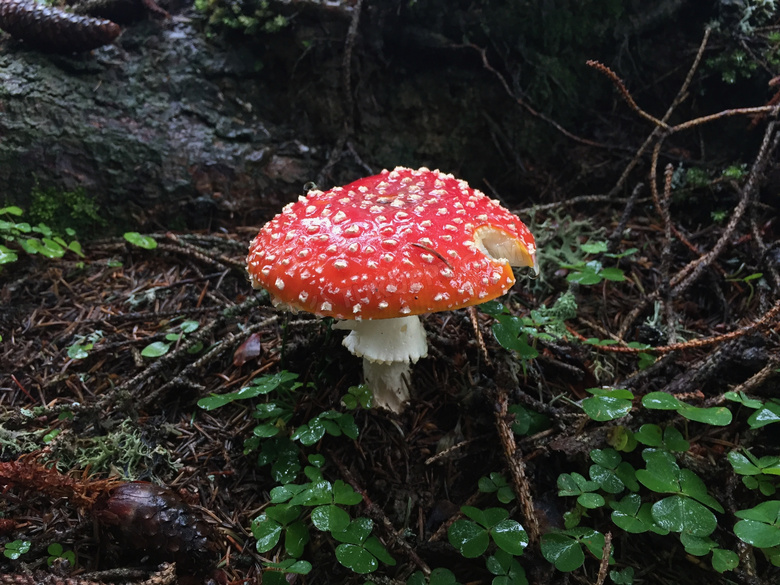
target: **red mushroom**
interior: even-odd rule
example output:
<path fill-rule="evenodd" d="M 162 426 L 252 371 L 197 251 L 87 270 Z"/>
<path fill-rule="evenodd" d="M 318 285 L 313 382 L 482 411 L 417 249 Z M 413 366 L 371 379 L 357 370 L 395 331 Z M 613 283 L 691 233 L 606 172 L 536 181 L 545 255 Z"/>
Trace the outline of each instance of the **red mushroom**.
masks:
<path fill-rule="evenodd" d="M 528 266 L 537 271 L 534 239 L 520 219 L 477 190 L 450 175 L 424 168 L 414 170 L 401 167 L 327 191 L 312 190 L 266 224 L 251 244 L 247 261 L 253 287 L 267 289 L 275 306 L 339 319 L 335 328 L 352 330 L 343 343 L 353 354 L 363 357 L 365 381 L 373 389 L 375 404 L 399 413 L 409 396 L 404 378 L 408 378 L 410 364 L 427 355 L 425 332 L 417 314 L 457 309 L 487 301 L 507 293 L 515 281 L 511 266 Z"/>

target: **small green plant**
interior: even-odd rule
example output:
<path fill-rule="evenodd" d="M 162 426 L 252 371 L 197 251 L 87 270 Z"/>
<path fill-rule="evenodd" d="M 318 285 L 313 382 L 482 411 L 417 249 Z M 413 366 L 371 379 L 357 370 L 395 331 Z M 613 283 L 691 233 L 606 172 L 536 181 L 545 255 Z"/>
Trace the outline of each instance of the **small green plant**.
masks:
<path fill-rule="evenodd" d="M 732 419 L 732 413 L 725 407 L 721 407 L 701 408 L 686 404 L 670 394 L 662 392 L 652 392 L 642 397 L 642 404 L 645 408 L 657 410 L 672 410 L 689 420 L 719 426 L 725 426 L 731 423 Z"/>
<path fill-rule="evenodd" d="M 593 388 L 586 390 L 590 393 L 595 395 L 582 401 L 582 408 L 591 419 L 598 421 L 607 421 L 622 417 L 629 413 L 632 407 L 633 394 L 629 390 L 606 388 Z"/>
<path fill-rule="evenodd" d="M 749 305 L 755 293 L 753 281 L 759 280 L 763 277 L 763 273 L 752 273 L 744 276 L 740 276 L 742 269 L 741 267 L 735 274 L 727 276 L 726 279 L 729 282 L 738 282 L 746 284 L 749 288 L 750 292 L 746 301 Z"/>
<path fill-rule="evenodd" d="M 97 473 L 107 471 L 118 472 L 128 479 L 136 479 L 142 471 L 149 475 L 161 471 L 174 471 L 180 468 L 181 464 L 163 445 L 151 442 L 131 420 L 125 419 L 106 434 L 77 442 L 74 454 L 59 452 L 63 465 L 69 459 L 68 454 L 74 460 Z"/>
<path fill-rule="evenodd" d="M 484 493 L 495 493 L 499 501 L 503 504 L 507 504 L 514 500 L 516 496 L 513 489 L 507 482 L 502 474 L 495 472 L 491 472 L 489 476 L 480 477 L 478 484 L 479 490 Z"/>
<path fill-rule="evenodd" d="M 96 330 L 85 336 L 78 336 L 74 342 L 68 347 L 67 352 L 68 357 L 75 360 L 81 360 L 87 358 L 90 350 L 92 350 L 96 342 L 103 338 L 103 332 L 99 330 Z"/>
<path fill-rule="evenodd" d="M 262 583 L 265 585 L 290 585 L 285 576 L 285 574 L 292 574 L 307 575 L 312 569 L 312 565 L 307 561 L 293 558 L 289 558 L 277 563 L 272 563 L 268 562 L 263 565 L 267 568 L 263 572 Z"/>
<path fill-rule="evenodd" d="M 754 507 L 749 509 L 737 511 L 735 515 L 742 519 L 734 525 L 734 533 L 743 541 L 760 549 L 774 566 L 780 566 L 780 500 L 770 500 L 761 503 Z"/>
<path fill-rule="evenodd" d="M 513 404 L 508 407 L 508 412 L 514 415 L 515 419 L 512 425 L 512 431 L 519 436 L 525 436 L 532 435 L 550 428 L 551 424 L 549 417 L 534 411 L 519 404 Z"/>
<path fill-rule="evenodd" d="M 604 539 L 593 529 L 579 524 L 591 511 L 607 506 L 611 511 L 612 522 L 627 533 L 653 532 L 659 535 L 677 534 L 686 552 L 694 556 L 711 555 L 712 566 L 718 573 L 734 569 L 740 562 L 735 552 L 723 548 L 712 537 L 718 527 L 718 514 L 725 513 L 721 504 L 710 495 L 704 482 L 695 472 L 680 465 L 676 458 L 690 449 L 690 442 L 672 425 L 643 424 L 636 432 L 617 425 L 608 439 L 615 448 L 590 450 L 591 465 L 587 477 L 576 472 L 562 473 L 558 479 L 559 496 L 575 498 L 576 507 L 564 514 L 565 530 L 548 533 L 542 536 L 542 554 L 560 570 L 569 571 L 580 567 L 588 550 L 597 558 Z M 737 516 L 743 519 L 734 529 L 734 534 L 745 542 L 761 548 L 771 562 L 780 561 L 780 522 L 772 505 L 737 512 Z M 735 472 L 742 476 L 746 486 L 768 495 L 774 494 L 774 476 L 780 475 L 780 457 L 769 456 L 758 458 L 747 452 L 734 451 L 727 456 Z M 715 426 L 723 426 L 732 423 L 732 413 L 725 407 L 701 408 L 692 406 L 667 393 L 653 392 L 642 397 L 641 406 L 648 409 L 673 411 L 687 420 Z M 626 390 L 600 389 L 592 392 L 594 396 L 583 401 L 583 408 L 592 419 L 599 421 L 613 420 L 626 415 L 632 408 L 634 395 Z M 731 393 L 728 398 L 744 406 L 760 412 L 766 405 L 743 394 Z M 640 455 L 645 467 L 636 468 L 620 453 L 631 453 L 639 445 L 643 445 Z M 778 541 L 772 539 L 776 530 Z M 621 580 L 629 577 L 616 575 Z"/>
<path fill-rule="evenodd" d="M 765 496 L 773 496 L 776 492 L 776 488 L 780 474 L 780 456 L 766 456 L 758 458 L 745 449 L 742 453 L 735 451 L 730 452 L 727 457 L 735 473 L 742 476 L 742 482 L 749 489 L 757 489 Z"/>
<path fill-rule="evenodd" d="M 427 580 L 422 571 L 416 571 L 409 577 L 406 583 L 408 585 L 460 585 L 455 576 L 449 569 L 443 568 L 434 568 L 431 572 Z"/>
<path fill-rule="evenodd" d="M 701 188 L 709 186 L 712 180 L 707 170 L 697 167 L 691 167 L 686 169 L 681 164 L 675 171 L 673 178 L 672 187 L 675 189 L 684 187 L 693 188 Z"/>
<path fill-rule="evenodd" d="M 448 534 L 449 541 L 465 558 L 473 558 L 481 556 L 487 549 L 492 540 L 498 548 L 511 555 L 521 555 L 524 549 L 528 544 L 528 537 L 525 531 L 518 522 L 509 518 L 509 512 L 503 508 L 490 508 L 483 510 L 470 506 L 462 506 L 461 511 L 467 517 L 456 520 L 449 529 Z"/>
<path fill-rule="evenodd" d="M 144 235 L 137 232 L 127 232 L 122 235 L 126 241 L 133 245 L 144 249 L 151 250 L 156 249 L 158 245 L 156 240 L 150 236 Z"/>
<path fill-rule="evenodd" d="M 544 306 L 531 311 L 529 315 L 525 317 L 516 316 L 511 314 L 507 306 L 497 301 L 491 301 L 480 306 L 481 310 L 496 320 L 492 328 L 494 336 L 501 346 L 510 351 L 517 352 L 518 356 L 524 363 L 537 357 L 538 351 L 534 345 L 534 340 L 538 339 L 552 341 L 568 337 L 565 321 L 576 317 L 577 307 L 572 291 L 568 291 L 557 299 L 553 306 L 548 308 Z"/>
<path fill-rule="evenodd" d="M 30 196 L 31 203 L 29 210 L 30 217 L 33 222 L 46 224 L 52 228 L 55 233 L 64 234 L 71 227 L 81 234 L 91 235 L 98 232 L 107 222 L 99 215 L 99 206 L 95 199 L 89 196 L 83 188 L 77 188 L 71 191 L 61 190 L 51 187 L 44 188 L 36 185 L 31 191 Z"/>
<path fill-rule="evenodd" d="M 336 558 L 344 566 L 360 574 L 370 573 L 377 569 L 380 561 L 391 566 L 397 564 L 376 536 L 371 535 L 373 521 L 367 518 L 356 518 L 344 530 L 331 533 L 334 539 L 342 543 L 336 547 Z"/>
<path fill-rule="evenodd" d="M 373 404 L 373 393 L 370 387 L 366 384 L 362 384 L 357 386 L 352 386 L 348 388 L 348 393 L 342 397 L 341 402 L 348 410 L 355 410 L 359 406 L 365 409 L 371 408 Z"/>
<path fill-rule="evenodd" d="M 271 506 L 252 523 L 252 532 L 257 540 L 256 549 L 262 553 L 268 552 L 281 543 L 286 554 L 294 559 L 300 557 L 310 539 L 310 525 L 323 532 L 328 532 L 337 541 L 341 543 L 336 549 L 336 558 L 341 564 L 357 573 L 369 573 L 377 569 L 379 561 L 392 565 L 396 563 L 376 536 L 371 536 L 373 523 L 367 518 L 352 519 L 343 506 L 353 506 L 362 502 L 362 496 L 340 479 L 332 483 L 323 479 L 320 468 L 324 460 L 321 456 L 310 456 L 310 465 L 305 471 L 312 481 L 304 484 L 284 484 L 271 490 Z"/>
<path fill-rule="evenodd" d="M 540 544 L 542 555 L 560 571 L 565 572 L 571 572 L 583 565 L 585 558 L 583 547 L 590 552 L 595 558 L 601 558 L 605 543 L 604 535 L 592 529 L 581 527 L 577 527 L 560 531 L 552 532 L 543 535 Z M 610 564 L 615 562 L 610 556 Z"/>
<path fill-rule="evenodd" d="M 751 399 L 741 392 L 737 393 L 730 391 L 723 394 L 727 400 L 739 403 L 748 408 L 754 409 L 754 411 L 747 420 L 747 423 L 752 430 L 758 429 L 770 424 L 780 422 L 780 400 L 776 399 L 770 399 L 765 402 L 755 399 Z"/>
<path fill-rule="evenodd" d="M 244 453 L 257 452 L 258 466 L 271 465 L 271 476 L 280 484 L 271 490 L 271 505 L 259 516 L 253 520 L 251 528 L 258 552 L 265 553 L 278 548 L 288 557 L 279 564 L 267 566 L 263 577 L 273 583 L 284 583 L 284 573 L 306 574 L 311 567 L 308 563 L 298 564 L 306 545 L 311 539 L 311 528 L 328 533 L 338 544 L 334 555 L 340 564 L 359 574 L 372 573 L 382 563 L 394 565 L 395 561 L 378 538 L 372 534 L 373 522 L 367 518 L 353 518 L 345 508 L 359 504 L 363 498 L 348 484 L 340 480 L 331 483 L 324 478 L 322 471 L 325 460 L 321 454 L 308 455 L 308 465 L 301 470 L 301 448 L 317 444 L 326 434 L 337 437 L 344 435 L 353 439 L 358 438 L 358 428 L 352 414 L 329 410 L 316 414 L 293 429 L 290 424 L 295 415 L 295 392 L 305 386 L 294 373 L 282 371 L 254 379 L 245 387 L 235 392 L 209 396 L 198 401 L 198 405 L 205 410 L 214 410 L 238 400 L 266 398 L 255 406 L 254 416 L 259 422 L 244 445 Z M 343 401 L 354 409 L 368 402 L 365 387 L 352 387 Z M 306 483 L 295 483 L 301 472 L 310 480 Z"/>
<path fill-rule="evenodd" d="M 54 542 L 47 547 L 48 556 L 47 561 L 48 566 L 52 566 L 54 562 L 61 559 L 68 562 L 71 568 L 76 566 L 76 557 L 73 550 L 65 550 L 60 543 Z"/>
<path fill-rule="evenodd" d="M 724 210 L 715 210 L 710 213 L 712 220 L 717 223 L 723 223 L 728 216 L 728 212 Z"/>
<path fill-rule="evenodd" d="M 208 16 L 208 26 L 212 31 L 217 32 L 224 30 L 237 30 L 249 35 L 276 33 L 290 24 L 288 18 L 274 11 L 267 0 L 196 0 L 195 5 L 196 10 Z"/>
<path fill-rule="evenodd" d="M 561 264 L 561 268 L 568 269 L 567 281 L 584 285 L 594 285 L 606 281 L 622 282 L 626 280 L 625 273 L 620 268 L 612 267 L 605 267 L 599 259 L 591 259 L 569 264 L 565 263 Z M 633 254 L 638 250 L 634 247 L 621 253 L 608 253 L 608 246 L 606 241 L 598 240 L 593 240 L 580 245 L 581 251 L 588 255 L 598 255 L 605 258 L 620 259 Z"/>
<path fill-rule="evenodd" d="M 16 560 L 21 556 L 29 551 L 31 547 L 31 543 L 32 542 L 19 539 L 12 541 L 5 544 L 3 553 L 5 557 L 12 560 Z"/>
<path fill-rule="evenodd" d="M 186 335 L 194 332 L 198 329 L 200 325 L 197 321 L 189 320 L 184 320 L 178 327 L 178 332 L 173 332 L 167 333 L 165 337 L 166 341 L 160 341 L 154 342 L 148 345 L 141 351 L 141 356 L 149 358 L 157 358 L 167 354 L 171 347 L 179 343 L 184 339 Z M 203 347 L 202 343 L 198 343 L 187 349 L 187 352 L 192 354 L 200 352 Z"/>
<path fill-rule="evenodd" d="M 63 257 L 68 251 L 80 257 L 84 256 L 80 243 L 74 239 L 75 231 L 69 228 L 65 229 L 65 235 L 72 240 L 68 241 L 53 232 L 50 227 L 43 223 L 33 226 L 26 222 L 18 220 L 23 214 L 23 210 L 19 207 L 11 206 L 0 209 L 0 218 L 5 217 L 9 219 L 0 219 L 0 240 L 4 241 L 6 245 L 0 244 L 0 266 L 17 261 L 19 252 L 22 251 L 31 255 L 39 254 L 50 259 Z"/>

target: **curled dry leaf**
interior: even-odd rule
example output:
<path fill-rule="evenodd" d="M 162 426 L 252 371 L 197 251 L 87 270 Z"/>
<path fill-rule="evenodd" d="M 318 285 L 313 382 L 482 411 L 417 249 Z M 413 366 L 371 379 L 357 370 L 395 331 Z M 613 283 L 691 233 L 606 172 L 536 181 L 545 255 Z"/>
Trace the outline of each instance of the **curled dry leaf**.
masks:
<path fill-rule="evenodd" d="M 247 362 L 256 358 L 262 353 L 261 336 L 257 333 L 252 333 L 239 347 L 234 353 L 233 362 L 234 366 L 239 367 L 243 365 Z"/>

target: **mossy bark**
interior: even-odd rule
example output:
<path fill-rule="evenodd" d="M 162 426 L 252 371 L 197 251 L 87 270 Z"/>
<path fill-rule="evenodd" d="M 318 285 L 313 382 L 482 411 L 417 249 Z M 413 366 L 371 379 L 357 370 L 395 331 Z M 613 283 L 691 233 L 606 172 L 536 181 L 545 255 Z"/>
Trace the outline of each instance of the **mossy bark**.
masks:
<path fill-rule="evenodd" d="M 6 37 L 0 55 L 0 181 L 4 187 L 0 201 L 12 201 L 28 207 L 30 194 L 36 184 L 47 189 L 53 186 L 69 191 L 81 187 L 99 200 L 102 215 L 115 223 L 170 223 L 178 218 L 191 227 L 204 226 L 213 212 L 251 208 L 251 200 L 277 183 L 302 184 L 314 176 L 321 163 L 291 144 L 290 132 L 277 127 L 256 107 L 269 87 L 254 69 L 259 60 L 246 49 L 218 49 L 190 24 L 181 22 L 145 22 L 126 29 L 116 44 L 79 56 L 63 56 L 40 53 Z"/>

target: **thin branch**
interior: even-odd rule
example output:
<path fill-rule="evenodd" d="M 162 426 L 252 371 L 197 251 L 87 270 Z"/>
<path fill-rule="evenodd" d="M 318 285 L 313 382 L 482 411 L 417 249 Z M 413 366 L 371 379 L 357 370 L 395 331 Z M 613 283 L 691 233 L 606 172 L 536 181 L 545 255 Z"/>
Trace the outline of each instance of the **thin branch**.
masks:
<path fill-rule="evenodd" d="M 611 532 L 607 532 L 604 536 L 604 545 L 597 580 L 595 585 L 604 585 L 607 576 L 607 572 L 609 564 L 609 560 L 612 550 L 612 544 L 611 546 L 612 537 Z"/>
<path fill-rule="evenodd" d="M 656 118 L 639 107 L 633 98 L 623 82 L 609 67 L 595 60 L 588 60 L 585 64 L 599 71 L 610 79 L 623 99 L 635 113 L 654 124 L 656 126 L 665 130 L 669 130 L 669 126 L 663 121 Z"/>
<path fill-rule="evenodd" d="M 664 244 L 661 256 L 661 271 L 663 280 L 662 289 L 665 297 L 665 307 L 667 327 L 667 338 L 670 343 L 674 343 L 677 341 L 673 299 L 672 298 L 670 286 L 670 275 L 672 256 L 672 234 L 673 228 L 670 211 L 671 191 L 674 170 L 672 164 L 667 164 L 665 171 L 665 180 L 663 198 L 661 202 L 661 212 L 664 224 Z"/>
<path fill-rule="evenodd" d="M 517 446 L 510 423 L 511 417 L 508 413 L 508 399 L 505 391 L 500 389 L 496 401 L 495 421 L 514 488 L 521 506 L 523 517 L 523 525 L 526 529 L 529 538 L 529 542 L 533 547 L 539 543 L 540 533 L 540 527 L 534 508 L 528 480 L 525 473 L 525 464 L 522 458 L 522 454 Z"/>
<path fill-rule="evenodd" d="M 771 324 L 776 323 L 780 314 L 780 300 L 762 317 L 746 326 L 725 334 L 701 338 L 664 346 L 660 346 L 643 349 L 617 345 L 609 346 L 591 346 L 598 351 L 620 353 L 630 353 L 635 354 L 645 352 L 656 354 L 664 354 L 674 351 L 701 348 L 735 339 L 765 328 Z M 587 341 L 586 337 L 570 329 L 570 333 L 583 341 Z"/>

